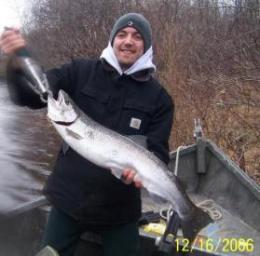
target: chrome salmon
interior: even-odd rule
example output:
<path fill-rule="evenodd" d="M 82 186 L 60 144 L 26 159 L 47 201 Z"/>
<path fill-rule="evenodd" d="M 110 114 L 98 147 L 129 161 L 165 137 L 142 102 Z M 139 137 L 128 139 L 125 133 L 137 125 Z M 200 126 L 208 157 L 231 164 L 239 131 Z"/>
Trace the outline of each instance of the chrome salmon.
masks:
<path fill-rule="evenodd" d="M 60 135 L 66 143 L 80 155 L 95 164 L 111 171 L 117 178 L 121 177 L 123 170 L 128 169 L 132 169 L 136 171 L 136 176 L 142 183 L 149 193 L 169 202 L 180 218 L 184 236 L 191 241 L 195 238 L 198 232 L 212 221 L 210 217 L 203 211 L 199 208 L 195 206 L 189 198 L 180 184 L 176 176 L 169 177 L 170 171 L 166 165 L 152 153 L 129 138 L 122 135 L 103 126 L 96 122 L 81 111 L 64 91 L 59 91 L 57 101 L 51 96 L 48 97 L 48 117 Z"/>

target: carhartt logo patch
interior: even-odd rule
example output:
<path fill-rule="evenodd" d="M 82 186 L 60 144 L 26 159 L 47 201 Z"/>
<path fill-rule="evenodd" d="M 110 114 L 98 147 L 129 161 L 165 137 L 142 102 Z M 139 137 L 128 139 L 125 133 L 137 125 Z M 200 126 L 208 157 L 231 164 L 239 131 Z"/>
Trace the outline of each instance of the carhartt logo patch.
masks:
<path fill-rule="evenodd" d="M 131 127 L 135 129 L 140 129 L 141 123 L 143 121 L 137 118 L 131 118 L 130 124 L 130 128 Z"/>

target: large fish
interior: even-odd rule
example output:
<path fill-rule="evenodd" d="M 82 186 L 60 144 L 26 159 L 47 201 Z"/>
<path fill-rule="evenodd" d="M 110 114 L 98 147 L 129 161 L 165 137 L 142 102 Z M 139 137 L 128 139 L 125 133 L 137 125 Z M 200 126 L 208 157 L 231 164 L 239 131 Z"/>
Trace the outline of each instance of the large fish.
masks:
<path fill-rule="evenodd" d="M 169 202 L 180 218 L 184 236 L 191 241 L 195 238 L 198 232 L 212 221 L 208 215 L 199 208 L 194 205 L 187 195 L 175 176 L 169 177 L 169 170 L 167 166 L 152 153 L 129 138 L 122 135 L 103 126 L 96 122 L 81 111 L 64 91 L 59 91 L 57 101 L 51 96 L 48 97 L 48 116 L 54 126 L 65 142 L 79 154 L 93 163 L 101 167 L 111 170 L 114 175 L 119 179 L 124 169 L 132 169 L 137 172 L 137 176 L 149 193 Z"/>

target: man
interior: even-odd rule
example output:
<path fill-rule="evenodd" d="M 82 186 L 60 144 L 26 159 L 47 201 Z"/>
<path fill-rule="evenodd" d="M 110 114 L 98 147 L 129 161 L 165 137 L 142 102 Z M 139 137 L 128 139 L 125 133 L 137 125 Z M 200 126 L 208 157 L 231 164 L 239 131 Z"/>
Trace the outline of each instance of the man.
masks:
<path fill-rule="evenodd" d="M 152 61 L 152 41 L 150 24 L 142 15 L 134 13 L 128 13 L 117 20 L 111 32 L 108 46 L 103 51 L 99 60 L 88 60 L 84 59 L 76 60 L 59 68 L 48 71 L 47 76 L 52 90 L 56 96 L 59 89 L 65 90 L 82 110 L 99 123 L 124 135 L 146 135 L 147 148 L 159 157 L 165 163 L 169 162 L 168 151 L 168 141 L 173 119 L 173 105 L 170 97 L 156 79 L 152 77 L 155 67 Z M 143 184 L 135 178 L 135 170 L 125 170 L 121 180 L 116 179 L 111 173 L 96 166 L 80 156 L 70 148 L 64 144 L 60 150 L 54 170 L 45 187 L 44 192 L 49 200 L 53 207 L 50 214 L 44 238 L 43 245 L 49 245 L 56 249 L 61 256 L 73 255 L 77 242 L 84 231 L 91 230 L 99 233 L 102 237 L 105 256 L 139 255 L 138 222 L 141 212 L 140 188 Z M 25 105 L 35 109 L 45 106 L 29 88 L 26 83 L 26 79 L 21 71 L 10 64 L 8 71 L 8 80 L 11 98 L 19 105 Z M 12 54 L 26 44 L 19 32 L 13 30 L 4 32 L 1 38 L 1 47 L 5 53 Z"/>

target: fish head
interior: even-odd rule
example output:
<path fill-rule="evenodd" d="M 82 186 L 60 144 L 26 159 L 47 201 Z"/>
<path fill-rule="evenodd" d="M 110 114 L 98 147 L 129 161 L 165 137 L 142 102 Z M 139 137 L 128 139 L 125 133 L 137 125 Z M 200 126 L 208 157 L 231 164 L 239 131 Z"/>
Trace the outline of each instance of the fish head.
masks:
<path fill-rule="evenodd" d="M 64 125 L 73 123 L 79 116 L 79 114 L 71 99 L 70 98 L 67 93 L 66 93 L 62 90 L 60 90 L 58 94 L 57 100 L 51 96 L 48 97 L 48 101 L 47 104 L 48 108 L 47 115 L 49 119 L 56 123 L 64 124 Z"/>

